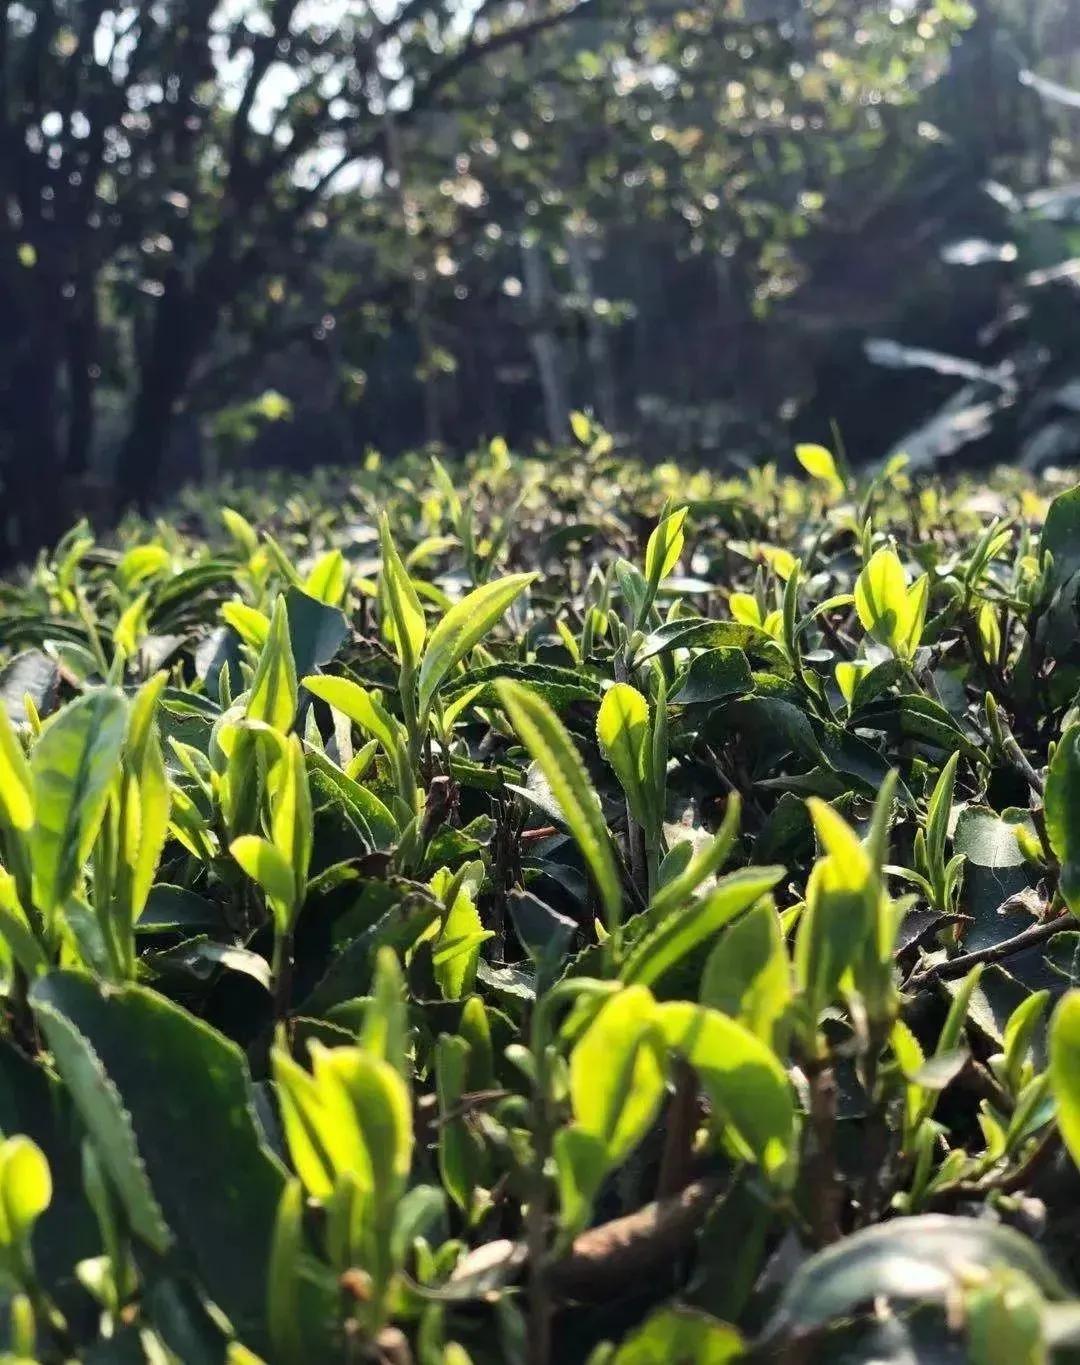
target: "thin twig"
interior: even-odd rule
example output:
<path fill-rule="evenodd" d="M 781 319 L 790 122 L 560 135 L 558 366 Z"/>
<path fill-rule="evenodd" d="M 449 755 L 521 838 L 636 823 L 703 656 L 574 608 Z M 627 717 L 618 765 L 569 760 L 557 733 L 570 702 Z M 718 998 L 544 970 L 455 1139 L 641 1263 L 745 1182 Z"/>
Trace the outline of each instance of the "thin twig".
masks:
<path fill-rule="evenodd" d="M 472 1113 L 509 1097 L 515 1093 L 509 1090 L 494 1088 L 465 1093 L 457 1104 L 431 1120 L 430 1127 L 436 1129 L 466 1117 Z"/>
<path fill-rule="evenodd" d="M 930 1202 L 936 1207 L 953 1204 L 964 1199 L 982 1199 L 992 1192 L 1007 1194 L 1017 1193 L 1028 1187 L 1037 1173 L 1055 1157 L 1060 1145 L 1060 1134 L 1056 1124 L 1050 1124 L 1030 1153 L 1020 1165 L 1001 1175 L 987 1177 L 977 1181 L 963 1181 L 943 1187 L 934 1193 Z"/>
<path fill-rule="evenodd" d="M 1043 943 L 1060 933 L 1076 928 L 1076 919 L 1070 915 L 1061 915 L 1052 920 L 1034 925 L 1009 939 L 983 949 L 964 954 L 933 965 L 922 972 L 912 973 L 902 987 L 905 992 L 922 988 L 931 984 L 936 980 L 952 978 L 965 975 L 975 965 L 1000 961 L 1026 949 Z"/>

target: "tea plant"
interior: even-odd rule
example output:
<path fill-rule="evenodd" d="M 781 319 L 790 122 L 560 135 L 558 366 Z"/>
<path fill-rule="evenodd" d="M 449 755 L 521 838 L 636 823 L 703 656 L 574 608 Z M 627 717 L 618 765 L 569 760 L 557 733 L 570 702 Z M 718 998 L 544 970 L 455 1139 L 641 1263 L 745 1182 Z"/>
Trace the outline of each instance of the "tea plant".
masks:
<path fill-rule="evenodd" d="M 379 1361 L 419 1365 L 968 1359 L 984 1365 L 1071 1359 L 1080 1345 L 1073 1230 L 1080 1180 L 1080 612 L 1080 488 L 996 474 L 985 486 L 913 479 L 898 460 L 872 480 L 855 480 L 823 446 L 799 446 L 800 478 L 764 468 L 733 479 L 632 463 L 584 418 L 579 449 L 519 459 L 500 440 L 456 467 L 422 459 L 184 495 L 167 521 L 129 524 L 104 544 L 83 524 L 0 594 L 0 1339 L 7 1360 L 243 1362 Z"/>

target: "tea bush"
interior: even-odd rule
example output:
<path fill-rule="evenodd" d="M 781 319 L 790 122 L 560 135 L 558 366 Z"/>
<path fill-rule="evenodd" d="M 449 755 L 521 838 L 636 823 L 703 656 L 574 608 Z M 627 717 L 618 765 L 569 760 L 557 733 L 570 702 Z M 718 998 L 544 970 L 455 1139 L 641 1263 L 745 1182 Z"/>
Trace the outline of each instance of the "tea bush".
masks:
<path fill-rule="evenodd" d="M 1080 1340 L 1080 1313 L 1069 1289 L 1080 1184 L 1080 967 L 1080 488 L 1001 473 L 983 485 L 912 478 L 900 462 L 861 482 L 823 447 L 799 447 L 799 479 L 766 468 L 732 479 L 628 463 L 580 416 L 575 450 L 521 460 L 499 440 L 455 469 L 425 458 L 185 495 L 168 521 L 129 525 L 104 545 L 83 524 L 2 595 L 0 705 L 0 1261 L 7 1360 L 548 1363 L 970 1360 L 988 1365 L 1067 1359 Z"/>

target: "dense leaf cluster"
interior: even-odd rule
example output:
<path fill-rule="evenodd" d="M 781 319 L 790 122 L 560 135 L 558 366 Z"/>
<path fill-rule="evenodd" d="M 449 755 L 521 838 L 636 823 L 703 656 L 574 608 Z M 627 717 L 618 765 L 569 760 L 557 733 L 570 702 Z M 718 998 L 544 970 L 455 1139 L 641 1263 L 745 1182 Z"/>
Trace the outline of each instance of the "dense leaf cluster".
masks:
<path fill-rule="evenodd" d="M 800 480 L 762 468 L 733 480 L 623 462 L 604 433 L 578 414 L 575 450 L 520 460 L 498 440 L 454 470 L 425 459 L 187 496 L 168 523 L 130 525 L 104 546 L 82 525 L 2 595 L 0 691 L 0 1328 L 10 1360 L 165 1361 L 608 1362 L 967 1359 L 990 1365 L 1067 1359 L 1080 1330 L 1069 1288 L 1080 1135 L 1080 799 L 1080 489 L 1000 475 L 984 487 L 915 480 L 900 462 L 859 483 L 822 446 L 799 447 Z"/>

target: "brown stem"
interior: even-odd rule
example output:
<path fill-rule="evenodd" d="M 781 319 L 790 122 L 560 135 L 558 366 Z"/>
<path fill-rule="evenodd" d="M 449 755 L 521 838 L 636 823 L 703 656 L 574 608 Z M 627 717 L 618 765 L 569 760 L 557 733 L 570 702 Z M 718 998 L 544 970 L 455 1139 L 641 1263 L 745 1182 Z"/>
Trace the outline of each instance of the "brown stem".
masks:
<path fill-rule="evenodd" d="M 687 1251 L 721 1187 L 715 1179 L 701 1179 L 690 1184 L 676 1196 L 653 1202 L 632 1213 L 585 1232 L 576 1238 L 569 1253 L 551 1267 L 550 1284 L 553 1289 L 576 1298 L 602 1299 L 625 1290 L 627 1286 L 669 1266 Z"/>
<path fill-rule="evenodd" d="M 534 1161 L 528 1207 L 526 1213 L 526 1236 L 529 1260 L 528 1289 L 528 1333 L 527 1356 L 528 1365 L 550 1365 L 553 1308 L 548 1247 L 548 1191 L 545 1167 L 550 1144 L 546 1077 L 539 1086 L 534 1107 Z"/>
<path fill-rule="evenodd" d="M 1050 921 L 1036 924 L 1007 940 L 980 950 L 960 955 L 934 965 L 920 973 L 914 974 L 905 982 L 903 989 L 907 992 L 930 985 L 936 980 L 952 978 L 965 975 L 974 965 L 1000 961 L 1026 949 L 1043 943 L 1060 933 L 1075 928 L 1076 922 L 1072 915 L 1062 915 Z"/>
<path fill-rule="evenodd" d="M 840 1239 L 840 1214 L 843 1192 L 838 1178 L 835 1139 L 837 1103 L 837 1088 L 834 1070 L 828 1057 L 812 1059 L 804 1068 L 809 1088 L 809 1122 L 807 1134 L 809 1149 L 804 1165 L 810 1227 L 817 1245 L 823 1247 Z"/>
<path fill-rule="evenodd" d="M 698 1120 L 698 1090 L 696 1074 L 686 1062 L 678 1059 L 675 1063 L 675 1087 L 667 1109 L 664 1144 L 662 1153 L 656 1193 L 658 1199 L 669 1198 L 688 1184 L 693 1153 L 693 1142 Z"/>

